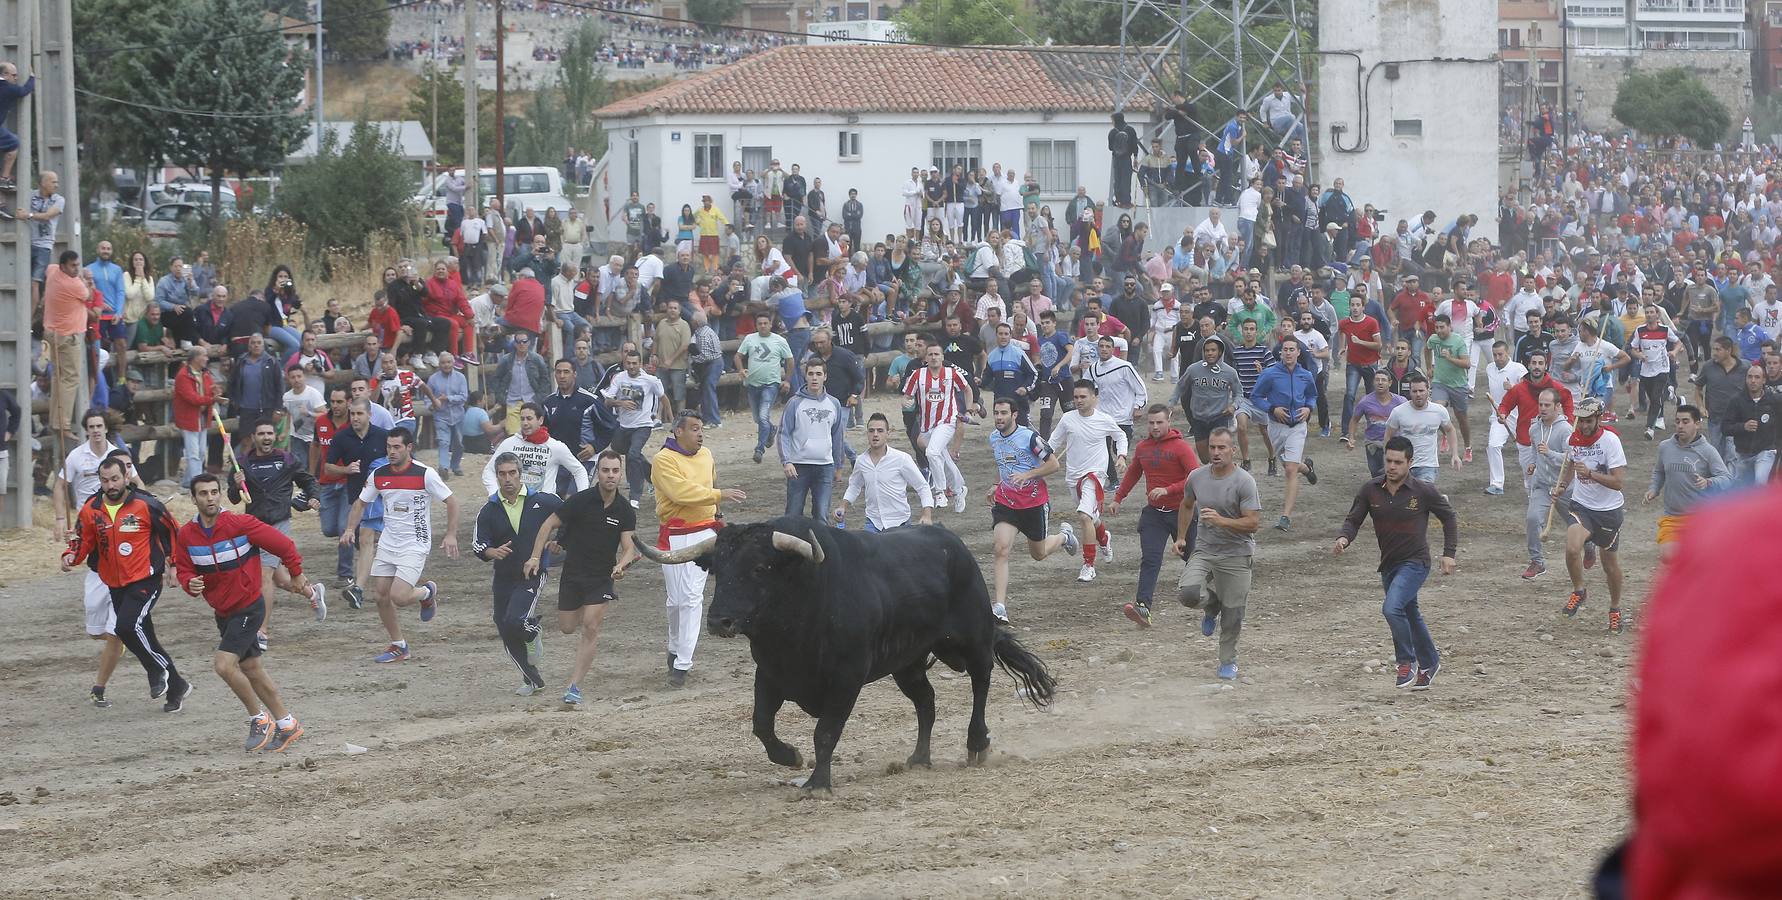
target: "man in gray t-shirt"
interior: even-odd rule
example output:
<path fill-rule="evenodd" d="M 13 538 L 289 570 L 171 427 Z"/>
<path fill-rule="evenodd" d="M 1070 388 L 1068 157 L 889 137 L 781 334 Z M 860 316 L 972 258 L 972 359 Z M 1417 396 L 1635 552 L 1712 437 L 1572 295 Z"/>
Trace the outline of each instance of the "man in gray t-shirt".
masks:
<path fill-rule="evenodd" d="M 1230 428 L 1214 428 L 1207 438 L 1209 464 L 1189 472 L 1179 513 L 1177 551 L 1186 551 L 1191 521 L 1198 528 L 1197 540 L 1179 581 L 1178 598 L 1184 606 L 1203 609 L 1202 634 L 1208 636 L 1219 630 L 1219 678 L 1229 680 L 1237 678 L 1237 645 L 1253 572 L 1254 537 L 1261 524 L 1261 499 L 1253 475 L 1235 464 L 1236 436 Z"/>
<path fill-rule="evenodd" d="M 1429 386 L 1426 376 L 1414 372 L 1408 379 L 1408 402 L 1395 407 L 1386 422 L 1385 441 L 1402 434 L 1412 442 L 1414 451 L 1411 463 L 1411 476 L 1427 483 L 1434 483 L 1440 467 L 1438 439 L 1445 431 L 1448 435 L 1452 462 L 1458 470 L 1461 463 L 1458 440 L 1449 411 L 1443 406 L 1429 402 Z"/>

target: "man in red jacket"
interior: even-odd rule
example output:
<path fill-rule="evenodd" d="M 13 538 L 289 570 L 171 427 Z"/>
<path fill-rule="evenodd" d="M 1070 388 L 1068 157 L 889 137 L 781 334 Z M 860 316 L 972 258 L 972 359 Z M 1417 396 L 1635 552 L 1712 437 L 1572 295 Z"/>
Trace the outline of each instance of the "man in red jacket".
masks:
<path fill-rule="evenodd" d="M 1428 293 L 1421 289 L 1419 275 L 1408 274 L 1403 277 L 1403 287 L 1392 299 L 1389 310 L 1395 324 L 1394 337 L 1410 343 L 1412 363 L 1427 372 L 1428 368 L 1422 364 L 1424 346 L 1430 329 L 1429 319 L 1433 314 L 1435 306 Z"/>
<path fill-rule="evenodd" d="M 308 588 L 295 544 L 277 529 L 253 517 L 223 510 L 221 482 L 215 475 L 203 474 L 193 480 L 190 490 L 199 515 L 178 530 L 172 551 L 179 584 L 191 595 L 201 595 L 212 608 L 221 637 L 212 666 L 244 705 L 250 716 L 244 750 L 282 752 L 302 735 L 302 727 L 284 705 L 277 688 L 261 663 L 263 649 L 257 639 L 267 610 L 262 592 L 261 553 L 275 554 L 293 577 L 295 587 Z"/>
<path fill-rule="evenodd" d="M 1571 392 L 1548 374 L 1548 353 L 1538 350 L 1530 354 L 1527 366 L 1528 373 L 1522 380 L 1508 389 L 1498 407 L 1496 414 L 1498 424 L 1508 425 L 1508 418 L 1512 413 L 1517 417 L 1515 432 L 1518 448 L 1519 470 L 1526 472 L 1535 462 L 1535 449 L 1531 442 L 1529 428 L 1539 414 L 1539 396 L 1544 389 L 1552 388 L 1558 394 L 1565 418 L 1573 415 L 1573 400 Z M 1530 479 L 1525 475 L 1524 479 L 1525 491 L 1529 489 Z"/>
<path fill-rule="evenodd" d="M 536 340 L 542 332 L 542 321 L 546 303 L 544 287 L 535 277 L 531 268 L 522 268 L 510 287 L 507 308 L 502 321 L 508 328 L 526 331 Z"/>
<path fill-rule="evenodd" d="M 429 315 L 445 320 L 449 327 L 449 351 L 469 362 L 475 361 L 475 316 L 460 282 L 445 260 L 435 262 L 432 275 L 425 284 L 423 310 Z"/>
<path fill-rule="evenodd" d="M 206 464 L 207 432 L 212 416 L 212 404 L 222 396 L 222 386 L 215 382 L 208 369 L 208 355 L 203 344 L 190 349 L 186 365 L 180 368 L 175 377 L 173 406 L 174 424 L 182 432 L 184 468 L 181 480 L 183 486 L 188 488 L 194 476 L 203 472 Z"/>
<path fill-rule="evenodd" d="M 1200 465 L 1193 447 L 1171 424 L 1169 406 L 1154 403 L 1146 411 L 1146 437 L 1139 442 L 1107 511 L 1108 516 L 1117 515 L 1119 505 L 1137 484 L 1142 472 L 1146 485 L 1146 506 L 1141 510 L 1138 523 L 1141 554 L 1136 600 L 1123 606 L 1123 613 L 1142 628 L 1150 626 L 1152 599 L 1165 548 L 1177 542 L 1178 509 L 1183 497 L 1188 474 Z M 1185 538 L 1190 552 L 1193 545 L 1193 528 Z"/>

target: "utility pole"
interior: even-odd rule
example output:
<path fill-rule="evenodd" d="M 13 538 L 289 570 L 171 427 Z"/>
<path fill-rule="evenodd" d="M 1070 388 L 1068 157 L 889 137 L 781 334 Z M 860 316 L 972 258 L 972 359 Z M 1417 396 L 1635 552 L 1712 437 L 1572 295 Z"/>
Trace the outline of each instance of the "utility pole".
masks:
<path fill-rule="evenodd" d="M 502 0 L 495 2 L 496 58 L 496 85 L 495 116 L 497 120 L 495 131 L 495 191 L 498 207 L 505 212 L 504 191 L 505 150 L 504 145 L 505 118 L 504 107 L 505 75 L 505 31 L 503 11 L 505 4 Z"/>
<path fill-rule="evenodd" d="M 467 0 L 464 4 L 463 64 L 464 108 L 464 151 L 461 163 L 465 171 L 466 189 L 465 210 L 467 215 L 478 213 L 481 208 L 478 193 L 480 183 L 477 140 L 478 134 L 478 45 L 476 29 L 477 3 Z"/>
<path fill-rule="evenodd" d="M 315 89 L 316 146 L 318 155 L 323 141 L 324 110 L 324 78 L 323 27 L 322 20 L 324 16 L 323 6 L 324 0 L 316 0 L 315 11 Z"/>
<path fill-rule="evenodd" d="M 439 108 L 438 91 L 439 80 L 442 75 L 439 50 L 439 33 L 442 17 L 436 14 L 433 25 L 433 35 L 429 50 L 432 57 L 429 66 L 432 84 L 432 94 L 430 106 L 432 114 L 432 121 L 429 133 L 433 138 L 433 164 L 438 165 L 437 139 L 438 135 L 438 112 Z"/>

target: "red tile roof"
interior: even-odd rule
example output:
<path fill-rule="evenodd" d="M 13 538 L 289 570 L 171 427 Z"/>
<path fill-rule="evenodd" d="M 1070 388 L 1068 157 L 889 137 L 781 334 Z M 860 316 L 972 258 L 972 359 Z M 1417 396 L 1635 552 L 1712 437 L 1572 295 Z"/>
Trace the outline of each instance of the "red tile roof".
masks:
<path fill-rule="evenodd" d="M 785 45 L 614 103 L 594 112 L 595 118 L 610 119 L 650 114 L 939 112 L 1110 111 L 1118 59 L 1116 47 L 999 47 L 948 49 L 909 45 Z"/>

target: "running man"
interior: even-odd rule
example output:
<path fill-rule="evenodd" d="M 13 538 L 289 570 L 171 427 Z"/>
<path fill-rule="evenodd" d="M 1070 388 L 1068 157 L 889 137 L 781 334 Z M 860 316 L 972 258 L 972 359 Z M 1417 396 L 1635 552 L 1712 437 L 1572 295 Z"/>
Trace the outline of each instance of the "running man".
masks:
<path fill-rule="evenodd" d="M 432 530 L 431 513 L 434 502 L 445 502 L 448 522 L 441 546 L 449 559 L 460 555 L 456 535 L 460 511 L 456 497 L 435 470 L 413 460 L 414 436 L 404 428 L 398 428 L 387 435 L 387 462 L 371 470 L 349 516 L 342 543 L 354 542 L 367 505 L 382 499 L 385 513 L 384 529 L 378 541 L 368 580 L 376 598 L 380 620 L 390 637 L 390 645 L 374 661 L 382 663 L 404 662 L 412 657 L 397 617 L 397 608 L 419 604 L 421 622 L 431 621 L 436 614 L 439 591 L 435 581 L 418 581 L 431 549 Z"/>
<path fill-rule="evenodd" d="M 1109 534 L 1101 521 L 1107 491 L 1102 479 L 1109 468 L 1109 442 L 1113 441 L 1116 469 L 1125 469 L 1128 447 L 1125 433 L 1108 414 L 1097 409 L 1098 394 L 1095 382 L 1080 378 L 1073 387 L 1074 411 L 1061 416 L 1053 435 L 1053 451 L 1066 459 L 1066 478 L 1076 500 L 1076 512 L 1082 535 L 1094 534 L 1095 542 L 1080 541 L 1083 565 L 1077 578 L 1078 582 L 1092 582 L 1097 576 L 1096 563 L 1098 550 L 1104 562 L 1111 564 L 1114 558 Z"/>
<path fill-rule="evenodd" d="M 97 410 L 90 410 L 82 418 L 86 440 L 72 449 L 57 474 L 52 497 L 57 531 L 70 546 L 78 534 L 78 514 L 100 489 L 99 466 L 111 454 L 124 454 L 128 478 L 136 487 L 145 489 L 128 458 L 128 453 L 110 443 L 105 415 Z M 116 619 L 109 587 L 100 576 L 97 565 L 91 565 L 85 576 L 83 595 L 87 635 L 101 643 L 98 674 L 88 697 L 96 708 L 109 708 L 111 704 L 104 694 L 125 647 L 116 633 Z M 68 504 L 71 493 L 74 503 L 75 519 L 71 521 Z"/>
<path fill-rule="evenodd" d="M 525 493 L 557 493 L 560 474 L 567 474 L 573 479 L 577 493 L 589 487 L 587 469 L 564 442 L 553 437 L 546 426 L 546 415 L 542 405 L 532 402 L 522 404 L 519 419 L 520 432 L 505 439 L 496 448 L 485 468 L 482 477 L 483 487 L 491 498 L 499 493 L 498 474 L 495 470 L 495 459 L 505 453 L 512 453 L 521 465 L 522 486 Z"/>
<path fill-rule="evenodd" d="M 1448 316 L 1438 314 L 1434 319 L 1435 331 L 1426 344 L 1432 359 L 1432 376 L 1429 385 L 1432 400 L 1450 413 L 1451 431 L 1458 431 L 1458 445 L 1452 433 L 1448 436 L 1449 444 L 1461 461 L 1470 464 L 1473 460 L 1470 426 L 1467 419 L 1468 408 L 1472 395 L 1471 340 L 1456 331 Z"/>
<path fill-rule="evenodd" d="M 319 485 L 304 463 L 286 451 L 276 448 L 277 428 L 269 419 L 254 424 L 250 442 L 238 456 L 236 471 L 228 489 L 229 503 L 234 504 L 246 501 L 245 514 L 290 537 L 292 509 L 310 510 L 319 509 Z M 271 570 L 274 583 L 280 588 L 308 599 L 318 622 L 326 618 L 325 588 L 321 581 L 306 581 L 307 591 L 298 593 L 294 576 L 279 566 L 281 557 L 275 554 L 259 554 L 261 564 Z M 262 641 L 274 603 L 268 600 L 264 614 L 259 617 Z"/>
<path fill-rule="evenodd" d="M 1201 634 L 1210 638 L 1216 629 L 1220 633 L 1218 677 L 1227 681 L 1237 678 L 1237 648 L 1247 597 L 1252 585 L 1255 535 L 1261 526 L 1261 499 L 1253 475 L 1235 464 L 1235 433 L 1221 426 L 1208 435 L 1210 463 L 1190 471 L 1178 509 L 1176 552 L 1189 556 L 1178 585 L 1178 599 L 1185 607 L 1202 609 Z M 1188 535 L 1197 533 L 1194 547 L 1190 551 Z"/>
<path fill-rule="evenodd" d="M 198 516 L 179 528 L 174 541 L 174 560 L 178 582 L 189 595 L 200 596 L 212 607 L 220 637 L 213 659 L 213 669 L 239 699 L 249 714 L 245 751 L 283 752 L 303 734 L 303 728 L 284 704 L 277 687 L 262 664 L 264 649 L 257 638 L 268 610 L 262 587 L 262 566 L 253 557 L 272 555 L 280 561 L 274 571 L 288 572 L 294 588 L 300 591 L 308 585 L 296 546 L 282 530 L 255 517 L 223 509 L 221 480 L 213 474 L 196 474 L 189 488 Z"/>
<path fill-rule="evenodd" d="M 1199 346 L 1202 359 L 1185 368 L 1175 392 L 1175 400 L 1184 409 L 1197 454 L 1207 458 L 1210 433 L 1216 428 L 1235 429 L 1235 414 L 1241 402 L 1238 373 L 1224 359 L 1226 347 L 1224 339 L 1215 334 L 1207 337 Z"/>
<path fill-rule="evenodd" d="M 519 556 L 520 551 L 529 551 L 554 517 L 562 501 L 549 491 L 525 489 L 520 457 L 510 452 L 499 453 L 492 458 L 498 490 L 485 504 L 476 519 L 472 549 L 477 558 L 493 564 L 492 601 L 493 620 L 504 649 L 523 679 L 515 694 L 530 697 L 546 685 L 537 667 L 541 650 L 541 628 L 536 608 L 550 560 L 546 555 L 540 560 Z"/>
<path fill-rule="evenodd" d="M 1709 491 L 1727 489 L 1733 485 L 1733 477 L 1719 452 L 1701 432 L 1703 417 L 1700 407 L 1683 403 L 1676 409 L 1676 434 L 1660 443 L 1650 486 L 1644 498 L 1647 503 L 1662 496 L 1664 513 L 1659 519 L 1657 537 L 1661 558 L 1668 559 L 1675 550 L 1682 533 L 1687 516 Z"/>
<path fill-rule="evenodd" d="M 748 495 L 740 489 L 715 488 L 715 459 L 709 448 L 703 448 L 703 420 L 696 411 L 684 410 L 677 414 L 671 436 L 651 462 L 651 480 L 655 491 L 659 549 L 673 551 L 716 537 L 718 505 L 724 502 L 741 503 Z M 668 615 L 667 658 L 669 687 L 680 688 L 686 683 L 700 631 L 704 628 L 703 598 L 708 572 L 695 561 L 663 566 Z"/>
<path fill-rule="evenodd" d="M 1146 436 L 1133 448 L 1132 462 L 1123 475 L 1108 514 L 1117 516 L 1120 504 L 1137 485 L 1141 474 L 1146 482 L 1145 505 L 1140 511 L 1138 529 L 1141 554 L 1135 600 L 1124 605 L 1121 611 L 1143 629 L 1150 626 L 1153 595 L 1165 549 L 1184 539 L 1191 553 L 1194 542 L 1192 531 L 1184 535 L 1177 534 L 1178 512 L 1187 478 L 1200 464 L 1193 448 L 1171 424 L 1169 406 L 1154 403 L 1145 413 Z"/>
<path fill-rule="evenodd" d="M 1298 341 L 1289 339 L 1280 345 L 1278 361 L 1260 373 L 1250 394 L 1251 407 L 1268 417 L 1266 432 L 1268 443 L 1285 468 L 1285 493 L 1282 513 L 1274 527 L 1283 532 L 1290 530 L 1302 469 L 1308 484 L 1315 485 L 1318 479 L 1312 460 L 1304 451 L 1309 419 L 1316 405 L 1317 388 L 1315 379 L 1310 370 L 1299 365 L 1301 346 Z M 1271 458 L 1270 475 L 1274 474 L 1274 464 Z"/>
<path fill-rule="evenodd" d="M 1525 514 L 1525 533 L 1530 562 L 1521 577 L 1532 579 L 1548 573 L 1542 540 L 1550 510 L 1556 507 L 1558 513 L 1565 514 L 1569 504 L 1565 495 L 1552 495 L 1566 461 L 1566 452 L 1573 430 L 1571 424 L 1562 416 L 1558 387 L 1541 389 L 1539 403 L 1539 415 L 1526 430 L 1532 445 L 1532 454 L 1524 471 L 1524 482 L 1530 486 Z M 1587 548 L 1586 561 L 1593 564 L 1592 552 Z"/>
<path fill-rule="evenodd" d="M 968 492 L 963 475 L 957 464 L 959 432 L 960 398 L 972 390 L 967 379 L 959 368 L 946 365 L 943 347 L 938 344 L 927 346 L 924 367 L 911 375 L 904 388 L 904 394 L 918 403 L 918 445 L 924 452 L 928 462 L 928 474 L 936 506 L 950 498 L 955 512 L 964 512 Z"/>
<path fill-rule="evenodd" d="M 1527 374 L 1527 368 L 1512 359 L 1506 342 L 1499 340 L 1492 342 L 1490 352 L 1491 360 L 1484 368 L 1487 390 L 1492 410 L 1496 410 L 1503 401 L 1507 392 Z M 1486 495 L 1501 496 L 1504 492 L 1505 466 L 1502 451 L 1513 435 L 1512 427 L 1495 414 L 1489 418 L 1490 428 L 1487 445 L 1488 484 L 1484 491 Z"/>
<path fill-rule="evenodd" d="M 1567 617 L 1574 617 L 1587 598 L 1584 582 L 1585 544 L 1593 544 L 1598 549 L 1610 595 L 1608 628 L 1611 633 L 1620 634 L 1624 625 L 1620 608 L 1623 575 L 1618 558 L 1619 533 L 1624 521 L 1623 485 L 1628 462 L 1618 434 L 1602 426 L 1603 403 L 1592 396 L 1577 403 L 1575 425 L 1567 450 L 1569 462 L 1550 494 L 1557 499 L 1576 481 L 1567 516 L 1570 523 L 1566 533 L 1566 562 L 1573 589 L 1562 610 Z"/>
<path fill-rule="evenodd" d="M 913 457 L 889 445 L 889 422 L 885 414 L 875 412 L 869 416 L 866 426 L 867 450 L 856 457 L 844 496 L 835 513 L 835 524 L 844 526 L 848 506 L 859 499 L 864 502 L 865 532 L 877 533 L 909 525 L 912 510 L 906 495 L 914 492 L 921 506 L 920 524 L 933 524 L 933 495 Z"/>
<path fill-rule="evenodd" d="M 1251 401 L 1252 393 L 1262 371 L 1275 362 L 1275 352 L 1264 343 L 1260 343 L 1258 327 L 1254 319 L 1245 319 L 1239 325 L 1240 343 L 1229 347 L 1229 363 L 1239 376 L 1241 393 L 1237 411 L 1237 434 L 1242 455 L 1242 468 L 1249 470 L 1251 461 L 1248 438 L 1249 427 L 1253 423 L 1261 432 L 1268 463 L 1268 475 L 1273 476 L 1278 473 L 1275 449 L 1269 434 L 1269 416 Z"/>
<path fill-rule="evenodd" d="M 999 472 L 999 481 L 990 498 L 993 529 L 993 616 L 1005 625 L 1009 623 L 1005 605 L 1010 555 L 1017 532 L 1026 539 L 1030 556 L 1038 562 L 1062 547 L 1071 554 L 1079 550 L 1079 541 L 1069 521 L 1061 522 L 1057 535 L 1048 535 L 1049 493 L 1045 478 L 1059 469 L 1059 459 L 1048 444 L 1027 426 L 1019 425 L 1017 407 L 1012 398 L 1004 397 L 993 401 L 994 430 L 988 440 Z"/>
<path fill-rule="evenodd" d="M 542 568 L 546 550 L 554 539 L 564 557 L 558 595 L 559 627 L 564 635 L 580 634 L 575 662 L 562 703 L 576 709 L 583 702 L 579 684 L 592 668 L 601 625 L 616 596 L 616 582 L 640 556 L 632 540 L 636 525 L 636 511 L 619 489 L 625 473 L 624 458 L 609 448 L 596 456 L 595 487 L 570 496 L 539 528 L 522 573 L 530 578 Z"/>
<path fill-rule="evenodd" d="M 1450 453 L 1450 461 L 1457 471 L 1462 467 L 1461 445 L 1456 433 L 1453 418 L 1447 408 L 1430 402 L 1431 390 L 1428 378 L 1419 372 L 1408 376 L 1409 391 L 1408 402 L 1393 408 L 1386 421 L 1385 441 L 1389 443 L 1393 437 L 1402 435 L 1411 441 L 1413 448 L 1411 476 L 1417 480 L 1432 484 L 1436 482 L 1441 465 L 1438 436 L 1446 438 Z"/>
<path fill-rule="evenodd" d="M 131 485 L 127 459 L 108 455 L 98 464 L 99 490 L 79 509 L 74 540 L 60 562 L 65 573 L 83 560 L 94 567 L 109 590 L 120 642 L 138 658 L 148 676 L 151 700 L 166 696 L 163 710 L 178 713 L 193 689 L 157 639 L 151 616 L 160 594 L 177 524 L 154 496 Z M 94 693 L 96 706 L 104 694 Z"/>
<path fill-rule="evenodd" d="M 1397 666 L 1396 687 L 1427 690 L 1440 669 L 1440 654 L 1419 611 L 1418 592 L 1428 576 L 1431 562 L 1427 534 L 1428 519 L 1433 514 L 1443 525 L 1444 547 L 1440 561 L 1440 574 L 1449 575 L 1455 573 L 1458 542 L 1458 519 L 1446 497 L 1432 485 L 1410 477 L 1413 449 L 1410 440 L 1399 435 L 1387 440 L 1384 452 L 1385 475 L 1364 483 L 1352 504 L 1332 551 L 1339 556 L 1351 545 L 1365 519 L 1371 514 L 1381 556 L 1379 570 L 1385 593 L 1383 611 L 1392 635 Z"/>

